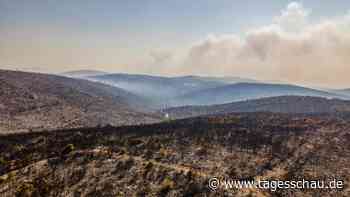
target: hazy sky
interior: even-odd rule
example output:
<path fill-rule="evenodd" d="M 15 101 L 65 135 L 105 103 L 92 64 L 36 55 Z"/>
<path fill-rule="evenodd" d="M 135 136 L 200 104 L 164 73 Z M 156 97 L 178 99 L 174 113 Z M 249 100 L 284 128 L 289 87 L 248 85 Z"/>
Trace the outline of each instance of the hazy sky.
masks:
<path fill-rule="evenodd" d="M 275 80 L 313 86 L 342 88 L 350 86 L 350 7 L 350 0 L 310 0 L 298 1 L 276 0 L 192 0 L 32 0 L 0 0 L 0 68 L 28 70 L 43 72 L 59 72 L 78 69 L 95 69 L 116 72 L 125 72 L 170 75 L 190 74 L 249 77 L 268 80 Z"/>

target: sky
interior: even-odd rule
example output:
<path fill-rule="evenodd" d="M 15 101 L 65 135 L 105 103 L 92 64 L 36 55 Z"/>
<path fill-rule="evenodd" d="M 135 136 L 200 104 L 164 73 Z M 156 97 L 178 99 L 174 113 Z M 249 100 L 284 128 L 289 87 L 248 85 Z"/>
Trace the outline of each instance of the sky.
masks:
<path fill-rule="evenodd" d="M 350 0 L 307 0 L 299 1 L 277 0 L 246 0 L 242 1 L 234 0 L 127 0 L 0 0 L 0 69 L 14 69 L 38 72 L 58 73 L 70 70 L 91 69 L 113 72 L 136 73 L 173 76 L 178 75 L 232 76 L 252 78 L 260 80 L 277 81 L 315 87 L 336 88 L 350 88 L 350 7 Z"/>

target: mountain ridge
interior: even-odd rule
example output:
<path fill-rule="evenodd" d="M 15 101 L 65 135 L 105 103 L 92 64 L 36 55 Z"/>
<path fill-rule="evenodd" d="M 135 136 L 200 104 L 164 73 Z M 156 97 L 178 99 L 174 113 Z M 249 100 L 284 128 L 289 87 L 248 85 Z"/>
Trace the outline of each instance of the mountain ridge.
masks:
<path fill-rule="evenodd" d="M 222 114 L 242 112 L 271 112 L 278 113 L 301 114 L 335 113 L 342 112 L 350 112 L 350 101 L 346 100 L 334 99 L 329 99 L 320 97 L 302 96 L 278 96 L 276 97 L 271 97 L 249 100 L 228 103 L 224 104 L 201 106 L 188 106 L 174 107 L 163 110 L 163 113 L 167 113 L 171 118 L 184 118 L 207 115 L 216 114 Z"/>
<path fill-rule="evenodd" d="M 254 83 L 236 83 L 209 89 L 189 93 L 178 98 L 177 99 L 182 101 L 188 105 L 201 105 L 222 104 L 237 101 L 251 99 L 256 99 L 266 97 L 270 97 L 287 95 L 304 96 L 316 96 L 330 98 L 348 98 L 346 96 L 329 92 L 318 90 L 300 86 L 287 84 L 276 84 Z"/>

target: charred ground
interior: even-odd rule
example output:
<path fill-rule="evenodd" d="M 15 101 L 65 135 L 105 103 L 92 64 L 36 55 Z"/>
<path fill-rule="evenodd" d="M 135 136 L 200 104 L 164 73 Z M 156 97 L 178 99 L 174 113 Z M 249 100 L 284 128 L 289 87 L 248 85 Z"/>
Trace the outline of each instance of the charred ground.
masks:
<path fill-rule="evenodd" d="M 350 176 L 350 147 L 348 142 L 350 138 L 350 118 L 346 113 L 341 116 L 322 115 L 293 115 L 270 113 L 241 113 L 225 115 L 201 117 L 160 123 L 151 125 L 71 129 L 58 131 L 4 135 L 0 137 L 1 161 L 0 172 L 1 176 L 0 191 L 4 196 L 23 195 L 62 196 L 171 196 L 311 196 L 348 196 L 350 192 L 349 186 Z M 271 179 L 288 180 L 304 178 L 309 179 L 341 179 L 345 181 L 345 187 L 342 191 L 328 190 L 279 190 L 275 192 L 264 190 L 225 190 L 213 192 L 208 189 L 207 182 L 210 177 L 228 177 L 238 179 Z"/>

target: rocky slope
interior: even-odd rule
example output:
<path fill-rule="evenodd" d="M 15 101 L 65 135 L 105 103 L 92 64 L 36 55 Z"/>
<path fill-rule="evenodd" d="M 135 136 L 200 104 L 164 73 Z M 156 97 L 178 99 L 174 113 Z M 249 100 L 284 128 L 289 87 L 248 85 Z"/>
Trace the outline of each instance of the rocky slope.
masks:
<path fill-rule="evenodd" d="M 84 80 L 74 79 L 52 75 L 0 70 L 0 132 L 4 132 L 24 130 L 35 130 L 61 128 L 67 128 L 85 126 L 92 126 L 109 124 L 118 125 L 144 123 L 158 121 L 158 117 L 145 114 L 147 106 L 146 101 L 132 94 L 118 88 L 105 85 Z"/>
<path fill-rule="evenodd" d="M 52 132 L 29 133 L 6 135 L 0 137 L 0 192 L 4 197 L 17 195 L 30 196 L 222 196 L 349 196 L 350 166 L 350 147 L 348 142 L 350 138 L 350 117 L 347 113 L 337 117 L 326 115 L 295 115 L 264 113 L 247 113 L 204 117 L 166 122 L 158 124 L 139 126 L 93 128 L 64 130 Z M 246 180 L 299 180 L 303 178 L 309 180 L 328 180 L 334 178 L 345 181 L 344 189 L 339 190 L 332 189 L 284 190 L 273 191 L 261 189 L 230 189 L 220 188 L 215 192 L 208 188 L 208 181 L 210 177 L 228 178 Z"/>

